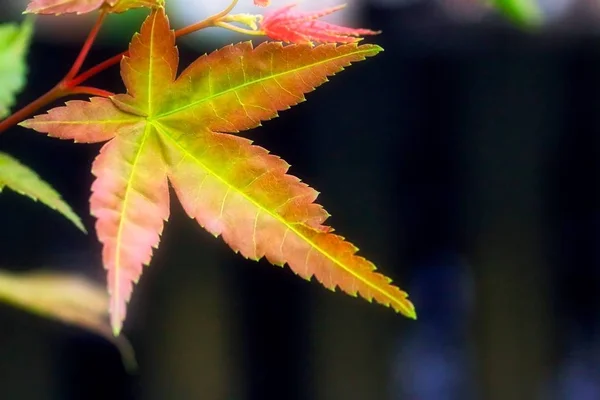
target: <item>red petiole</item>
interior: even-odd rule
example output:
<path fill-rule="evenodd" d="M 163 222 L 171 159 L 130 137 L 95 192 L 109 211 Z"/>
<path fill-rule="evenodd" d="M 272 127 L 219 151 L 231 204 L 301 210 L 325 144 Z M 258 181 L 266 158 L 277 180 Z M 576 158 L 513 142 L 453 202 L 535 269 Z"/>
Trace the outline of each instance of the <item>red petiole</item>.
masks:
<path fill-rule="evenodd" d="M 77 74 L 80 70 L 92 46 L 94 41 L 98 34 L 106 16 L 106 10 L 102 10 L 102 11 L 93 27 L 85 41 L 76 59 L 71 68 L 67 74 L 62 81 L 71 83 L 71 81 Z"/>
<path fill-rule="evenodd" d="M 124 56 L 128 56 L 128 51 L 123 52 L 108 59 L 83 72 L 79 72 L 98 34 L 106 16 L 106 11 L 103 10 L 92 28 L 77 57 L 69 71 L 59 83 L 47 92 L 38 98 L 0 122 L 0 134 L 15 125 L 34 114 L 35 112 L 56 100 L 74 94 L 86 94 L 95 96 L 108 97 L 113 95 L 113 93 L 94 87 L 80 86 L 83 82 L 114 65 L 118 64 Z M 238 0 L 233 0 L 229 6 L 224 10 L 204 20 L 175 31 L 175 36 L 180 37 L 217 24 L 219 20 L 228 14 L 237 4 Z"/>

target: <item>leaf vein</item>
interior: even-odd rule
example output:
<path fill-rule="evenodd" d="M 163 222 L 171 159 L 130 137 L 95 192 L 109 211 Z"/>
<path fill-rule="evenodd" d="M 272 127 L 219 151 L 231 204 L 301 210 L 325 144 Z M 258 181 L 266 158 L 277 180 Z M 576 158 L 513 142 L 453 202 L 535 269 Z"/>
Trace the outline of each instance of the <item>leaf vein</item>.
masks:
<path fill-rule="evenodd" d="M 325 60 L 311 63 L 312 64 L 307 64 L 300 67 L 282 72 L 269 75 L 264 77 L 235 86 L 217 93 L 212 93 L 210 96 L 194 101 L 182 106 L 156 116 L 157 119 L 165 118 L 170 115 L 176 114 L 199 105 L 215 98 L 251 85 L 290 74 L 296 73 L 305 70 L 310 70 L 316 66 L 334 62 L 352 56 L 371 52 L 371 50 L 357 48 L 356 51 L 348 53 L 335 57 L 329 58 Z M 273 60 L 271 60 L 271 71 L 273 71 Z"/>
<path fill-rule="evenodd" d="M 395 300 L 395 296 L 388 292 L 384 289 L 372 283 L 355 272 L 330 254 L 316 243 L 303 234 L 293 226 L 300 225 L 306 227 L 304 224 L 291 223 L 285 220 L 279 215 L 265 208 L 254 199 L 231 184 L 210 168 L 198 158 L 189 152 L 189 150 L 176 141 L 168 131 L 168 128 L 157 121 L 156 128 L 167 138 L 185 154 L 187 154 L 204 170 L 213 177 L 227 186 L 229 191 L 232 187 L 240 192 L 238 193 L 251 204 L 289 229 L 302 240 L 310 244 L 309 248 L 317 251 L 331 262 L 375 292 L 378 292 L 385 296 L 390 302 L 397 302 L 400 307 L 410 314 L 410 312 L 401 301 Z M 319 232 L 313 228 L 307 227 L 313 231 Z M 284 263 L 286 258 L 283 258 Z"/>

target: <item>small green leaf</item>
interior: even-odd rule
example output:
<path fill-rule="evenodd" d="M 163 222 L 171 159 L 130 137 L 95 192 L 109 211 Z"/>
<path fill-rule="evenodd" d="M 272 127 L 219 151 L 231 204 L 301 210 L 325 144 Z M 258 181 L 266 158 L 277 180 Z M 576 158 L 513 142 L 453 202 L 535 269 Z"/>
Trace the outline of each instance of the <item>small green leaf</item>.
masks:
<path fill-rule="evenodd" d="M 16 24 L 0 24 L 0 118 L 4 118 L 9 112 L 9 108 L 15 103 L 15 95 L 25 86 L 27 69 L 26 60 L 26 56 L 33 30 L 33 20 L 28 17 L 20 26 Z"/>
<path fill-rule="evenodd" d="M 81 231 L 87 232 L 80 219 L 53 188 L 39 177 L 34 171 L 22 164 L 17 160 L 5 153 L 0 152 L 0 191 L 5 186 L 23 195 L 27 195 L 36 201 L 38 200 L 54 210 L 56 210 L 76 225 Z"/>

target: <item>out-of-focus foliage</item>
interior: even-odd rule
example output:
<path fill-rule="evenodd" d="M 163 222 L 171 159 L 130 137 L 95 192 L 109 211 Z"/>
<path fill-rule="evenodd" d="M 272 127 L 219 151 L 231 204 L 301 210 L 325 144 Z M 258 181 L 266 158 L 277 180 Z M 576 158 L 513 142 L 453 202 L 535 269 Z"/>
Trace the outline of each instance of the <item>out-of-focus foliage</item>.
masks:
<path fill-rule="evenodd" d="M 41 202 L 60 213 L 76 225 L 81 230 L 85 233 L 85 228 L 80 219 L 71 208 L 51 186 L 40 178 L 35 172 L 8 154 L 0 152 L 0 193 L 5 186 L 11 189 L 18 193 L 28 196 L 34 200 Z"/>
<path fill-rule="evenodd" d="M 535 26 L 542 23 L 542 13 L 537 0 L 491 0 L 490 3 L 491 4 L 508 18 L 512 21 L 525 26 Z"/>
<path fill-rule="evenodd" d="M 12 23 L 4 24 L 0 25 L 0 119 L 5 117 L 9 112 L 9 108 L 15 103 L 15 95 L 25 86 L 27 69 L 26 60 L 26 56 L 33 30 L 33 21 L 28 18 L 20 25 Z"/>
<path fill-rule="evenodd" d="M 108 308 L 109 300 L 108 295 L 103 287 L 81 277 L 63 273 L 49 272 L 12 273 L 5 270 L 0 270 L 0 300 L 43 317 L 57 320 L 89 330 L 106 338 L 117 346 L 122 356 L 125 365 L 129 370 L 137 367 L 133 351 L 127 340 L 123 337 L 114 338 L 108 320 Z"/>

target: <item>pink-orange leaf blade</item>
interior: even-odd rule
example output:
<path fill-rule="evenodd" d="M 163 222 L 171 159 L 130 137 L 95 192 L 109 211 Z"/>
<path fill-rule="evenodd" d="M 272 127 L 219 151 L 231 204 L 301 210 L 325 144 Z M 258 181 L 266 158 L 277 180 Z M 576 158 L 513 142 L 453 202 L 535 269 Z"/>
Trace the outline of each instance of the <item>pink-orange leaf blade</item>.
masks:
<path fill-rule="evenodd" d="M 19 124 L 19 125 L 47 134 L 52 137 L 63 139 L 71 139 L 77 142 L 89 143 L 107 141 L 122 131 L 126 132 L 142 126 L 143 122 L 140 118 L 124 112 L 115 107 L 110 99 L 99 97 L 92 97 L 89 102 L 76 100 L 67 102 L 65 106 L 53 108 L 46 114 L 38 115 Z"/>
<path fill-rule="evenodd" d="M 111 298 L 110 305 L 111 321 L 115 334 L 119 332 L 126 315 L 126 307 L 133 289 L 133 284 L 137 282 L 142 273 L 143 265 L 148 265 L 152 256 L 152 248 L 158 247 L 163 227 L 163 221 L 169 218 L 169 209 L 168 184 L 157 137 L 148 125 L 144 130 L 123 135 L 106 144 L 95 161 L 92 170 L 97 179 L 92 186 L 92 196 L 90 200 L 91 213 L 97 218 L 96 229 L 99 239 L 103 244 L 103 263 L 108 272 L 108 287 Z"/>
<path fill-rule="evenodd" d="M 130 55 L 123 58 L 121 65 L 121 75 L 128 91 L 128 96 L 122 95 L 116 96 L 115 103 L 126 111 L 136 112 L 130 108 L 137 109 L 138 114 L 153 115 L 165 109 L 168 104 L 169 85 L 175 80 L 179 58 L 175 42 L 174 32 L 169 29 L 169 23 L 164 11 L 152 13 L 145 21 L 142 26 L 139 34 L 135 34 L 130 45 L 129 51 Z"/>
<path fill-rule="evenodd" d="M 174 33 L 170 30 L 167 18 L 162 8 L 150 14 L 142 25 L 140 33 L 135 35 L 130 45 L 130 55 L 122 60 L 120 71 L 129 94 L 116 96 L 111 99 L 116 106 L 145 122 L 144 128 L 139 131 L 123 132 L 105 147 L 93 166 L 93 172 L 98 178 L 92 187 L 91 210 L 98 220 L 96 226 L 99 239 L 104 244 L 103 253 L 104 265 L 108 272 L 108 285 L 111 296 L 111 322 L 116 333 L 120 330 L 126 314 L 126 307 L 133 289 L 133 283 L 137 282 L 142 273 L 143 266 L 150 263 L 153 248 L 158 247 L 163 225 L 169 214 L 168 183 L 159 140 L 154 128 L 143 116 L 150 116 L 166 107 L 165 97 L 168 92 L 165 88 L 172 84 L 177 72 L 178 53 L 174 43 Z"/>
<path fill-rule="evenodd" d="M 208 129 L 221 132 L 237 132 L 258 126 L 260 122 L 277 116 L 277 111 L 285 110 L 305 100 L 304 94 L 310 92 L 327 81 L 327 77 L 333 75 L 353 63 L 375 55 L 381 51 L 380 47 L 373 45 L 358 46 L 354 44 L 339 46 L 331 44 L 319 46 L 315 48 L 304 45 L 294 45 L 284 46 L 280 43 L 266 42 L 253 49 L 251 41 L 231 46 L 227 46 L 206 56 L 201 57 L 184 70 L 173 86 L 170 110 L 157 116 L 162 123 L 191 130 Z"/>
<path fill-rule="evenodd" d="M 359 294 L 369 301 L 374 300 L 410 317 L 415 317 L 414 309 L 405 292 L 390 284 L 391 280 L 376 272 L 374 264 L 355 254 L 358 249 L 338 235 L 330 234 L 330 229 L 322 224 L 328 215 L 320 206 L 314 203 L 318 193 L 294 177 L 286 174 L 289 165 L 261 148 L 253 145 L 246 139 L 226 134 L 208 132 L 192 136 L 180 135 L 163 126 L 159 128 L 168 150 L 167 163 L 171 166 L 169 177 L 185 210 L 205 228 L 215 236 L 221 235 L 231 248 L 245 257 L 256 260 L 265 256 L 274 265 L 289 264 L 294 272 L 307 279 L 314 276 L 326 287 L 333 290 L 336 286 L 350 295 Z"/>

